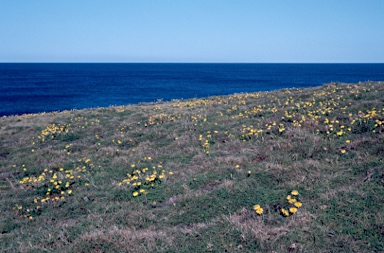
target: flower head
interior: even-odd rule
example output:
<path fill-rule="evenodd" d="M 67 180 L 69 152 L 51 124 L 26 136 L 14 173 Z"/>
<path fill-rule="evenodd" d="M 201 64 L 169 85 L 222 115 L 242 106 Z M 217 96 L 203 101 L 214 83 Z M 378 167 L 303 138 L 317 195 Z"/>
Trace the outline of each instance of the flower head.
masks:
<path fill-rule="evenodd" d="M 302 203 L 297 201 L 297 202 L 294 203 L 294 206 L 298 208 L 302 207 Z"/>
<path fill-rule="evenodd" d="M 259 208 L 254 211 L 259 215 L 261 215 L 263 212 L 263 208 Z"/>
<path fill-rule="evenodd" d="M 283 208 L 281 210 L 281 214 L 287 217 L 290 215 L 288 210 L 287 210 Z"/>
<path fill-rule="evenodd" d="M 263 208 L 259 207 L 261 206 L 257 204 L 253 206 L 253 208 L 258 215 L 261 215 L 263 212 Z"/>

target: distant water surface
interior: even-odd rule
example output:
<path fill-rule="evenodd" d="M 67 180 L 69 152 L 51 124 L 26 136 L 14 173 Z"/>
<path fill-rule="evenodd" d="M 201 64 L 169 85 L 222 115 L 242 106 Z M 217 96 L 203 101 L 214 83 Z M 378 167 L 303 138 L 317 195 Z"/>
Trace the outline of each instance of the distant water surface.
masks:
<path fill-rule="evenodd" d="M 224 95 L 245 92 L 267 91 L 294 87 L 298 88 L 318 86 L 330 82 L 384 81 L 384 64 L 128 64 L 106 63 L 86 64 L 80 63 L 49 63 L 45 64 L 23 63 L 0 63 L 0 116 L 30 113 L 46 112 L 118 105 L 136 104 L 142 102 L 153 102 L 159 100 L 198 98 L 216 95 Z"/>

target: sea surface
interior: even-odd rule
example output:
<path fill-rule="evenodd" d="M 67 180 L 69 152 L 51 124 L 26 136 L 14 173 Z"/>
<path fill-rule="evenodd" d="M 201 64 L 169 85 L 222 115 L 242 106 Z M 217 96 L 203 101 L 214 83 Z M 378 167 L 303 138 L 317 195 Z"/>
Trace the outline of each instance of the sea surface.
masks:
<path fill-rule="evenodd" d="M 384 64 L 175 64 L 171 64 L 79 63 L 0 63 L 0 116 L 33 113 L 89 108 L 134 104 L 145 102 L 167 101 L 175 99 L 199 98 L 217 95 L 226 95 L 236 93 L 266 91 L 288 88 L 298 88 L 318 86 L 332 82 L 353 83 L 361 81 L 384 81 Z"/>

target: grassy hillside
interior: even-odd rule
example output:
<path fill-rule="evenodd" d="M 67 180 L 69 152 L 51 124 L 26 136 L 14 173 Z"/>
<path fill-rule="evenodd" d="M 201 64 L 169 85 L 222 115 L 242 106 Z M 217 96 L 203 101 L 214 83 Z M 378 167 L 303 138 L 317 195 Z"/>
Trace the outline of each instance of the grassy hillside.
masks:
<path fill-rule="evenodd" d="M 384 83 L 369 82 L 356 84 L 331 84 L 311 89 L 295 89 L 159 103 L 8 117 L 0 117 L 0 232 L 0 252 L 378 252 L 384 250 L 384 219 L 383 215 L 384 187 Z"/>

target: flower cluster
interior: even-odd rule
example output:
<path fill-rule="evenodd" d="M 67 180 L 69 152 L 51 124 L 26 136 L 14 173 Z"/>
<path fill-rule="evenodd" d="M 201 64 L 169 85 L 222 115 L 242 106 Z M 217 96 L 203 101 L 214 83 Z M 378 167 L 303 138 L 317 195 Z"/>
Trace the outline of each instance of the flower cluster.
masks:
<path fill-rule="evenodd" d="M 255 212 L 259 215 L 261 215 L 263 212 L 264 211 L 262 207 L 261 209 L 261 206 L 257 204 L 253 206 L 253 210 L 255 210 Z"/>
<path fill-rule="evenodd" d="M 57 202 L 66 200 L 66 198 L 73 194 L 74 186 L 79 185 L 89 186 L 89 181 L 83 178 L 85 174 L 94 167 L 90 159 L 84 156 L 83 158 L 78 160 L 74 169 L 65 169 L 62 167 L 50 169 L 46 168 L 37 176 L 32 175 L 24 164 L 21 166 L 24 173 L 28 175 L 22 178 L 19 183 L 24 188 L 35 191 L 36 194 L 31 205 L 35 207 L 28 207 L 27 209 L 23 209 L 21 205 L 17 207 L 19 211 L 20 216 L 33 217 L 42 213 L 41 204 L 45 205 L 48 204 L 56 205 Z M 16 165 L 12 166 L 16 168 Z"/>
<path fill-rule="evenodd" d="M 12 209 L 15 210 L 16 210 L 18 216 L 25 217 L 23 218 L 28 218 L 29 220 L 33 220 L 34 218 L 35 217 L 41 214 L 41 206 L 37 205 L 36 207 L 30 209 L 28 208 L 23 208 L 23 206 L 21 205 L 17 205 Z"/>
<path fill-rule="evenodd" d="M 57 124 L 50 124 L 42 130 L 40 135 L 38 135 L 38 139 L 42 141 L 43 142 L 48 139 L 53 139 L 62 133 L 68 133 L 68 126 L 69 128 L 70 124 L 65 125 Z"/>
<path fill-rule="evenodd" d="M 127 178 L 118 183 L 118 186 L 127 185 L 132 189 L 132 196 L 135 197 L 148 194 L 148 189 L 154 188 L 164 180 L 166 179 L 168 175 L 173 175 L 172 171 L 167 172 L 165 169 L 164 170 L 161 162 L 157 166 L 153 165 L 150 170 L 149 168 L 150 166 L 145 167 L 141 168 L 142 169 L 137 168 L 136 164 L 131 164 L 130 168 L 134 170 L 130 173 L 127 173 Z M 148 162 L 152 160 L 151 157 L 145 157 L 144 160 Z M 140 164 L 141 160 L 137 163 Z"/>
<path fill-rule="evenodd" d="M 299 200 L 299 193 L 297 190 L 293 190 L 290 195 L 287 196 L 286 199 L 289 205 L 289 206 L 285 208 L 281 208 L 281 214 L 286 217 L 287 217 L 296 213 L 297 213 L 298 209 L 302 207 L 302 203 Z"/>

